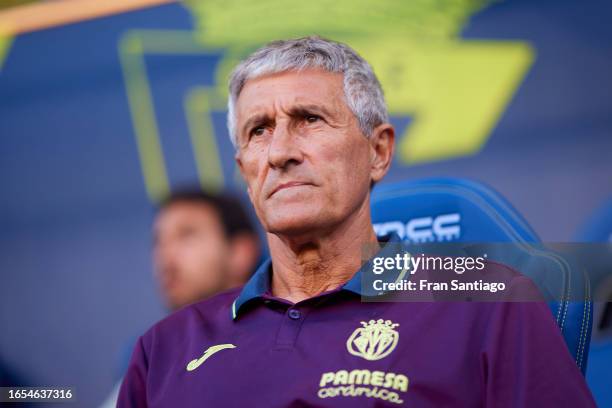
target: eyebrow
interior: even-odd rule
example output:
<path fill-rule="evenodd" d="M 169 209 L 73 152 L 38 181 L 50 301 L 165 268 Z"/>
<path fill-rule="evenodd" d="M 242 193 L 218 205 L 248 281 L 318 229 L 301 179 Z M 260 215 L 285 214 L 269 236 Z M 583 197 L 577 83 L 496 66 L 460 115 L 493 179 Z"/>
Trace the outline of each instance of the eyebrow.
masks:
<path fill-rule="evenodd" d="M 304 116 L 308 114 L 320 114 L 327 117 L 331 117 L 332 115 L 330 111 L 324 107 L 320 105 L 312 104 L 297 104 L 292 106 L 288 113 L 292 117 L 299 117 Z M 249 128 L 250 128 L 256 124 L 268 123 L 272 121 L 272 119 L 268 114 L 263 113 L 261 114 L 256 114 L 248 119 L 245 123 L 242 128 L 242 132 L 243 134 L 247 132 Z"/>
<path fill-rule="evenodd" d="M 331 112 L 323 106 L 314 104 L 296 104 L 290 109 L 289 114 L 291 116 L 303 116 L 307 114 L 311 114 L 313 113 L 317 114 L 321 114 L 328 117 L 332 116 Z"/>
<path fill-rule="evenodd" d="M 271 119 L 267 114 L 264 113 L 260 114 L 254 114 L 256 115 L 250 117 L 245 123 L 242 128 L 241 134 L 247 133 L 248 129 L 250 128 L 256 124 L 264 123 L 268 123 L 272 120 Z"/>

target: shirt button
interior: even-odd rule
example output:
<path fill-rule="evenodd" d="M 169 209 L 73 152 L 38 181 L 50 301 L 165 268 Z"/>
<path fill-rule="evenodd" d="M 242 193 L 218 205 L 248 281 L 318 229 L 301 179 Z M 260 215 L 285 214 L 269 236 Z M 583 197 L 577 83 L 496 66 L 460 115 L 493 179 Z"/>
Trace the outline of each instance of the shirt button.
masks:
<path fill-rule="evenodd" d="M 296 309 L 290 309 L 288 314 L 291 319 L 296 320 L 300 319 L 301 315 L 300 311 Z"/>

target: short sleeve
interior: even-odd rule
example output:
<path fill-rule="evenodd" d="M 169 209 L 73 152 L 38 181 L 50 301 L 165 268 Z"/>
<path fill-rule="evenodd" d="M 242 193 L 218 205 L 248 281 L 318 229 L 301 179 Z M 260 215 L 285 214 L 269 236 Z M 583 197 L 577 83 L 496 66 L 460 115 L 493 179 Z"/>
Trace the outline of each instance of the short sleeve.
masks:
<path fill-rule="evenodd" d="M 124 377 L 119 393 L 117 404 L 117 408 L 136 408 L 147 407 L 146 387 L 146 383 L 148 367 L 148 362 L 144 346 L 142 336 L 136 344 L 129 363 L 126 375 Z"/>

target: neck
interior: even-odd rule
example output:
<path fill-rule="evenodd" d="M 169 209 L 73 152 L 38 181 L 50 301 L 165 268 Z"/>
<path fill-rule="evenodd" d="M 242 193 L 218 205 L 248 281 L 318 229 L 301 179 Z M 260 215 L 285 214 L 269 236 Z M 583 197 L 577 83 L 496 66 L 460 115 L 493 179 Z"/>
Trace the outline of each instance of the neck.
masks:
<path fill-rule="evenodd" d="M 268 242 L 272 258 L 273 272 L 271 286 L 273 295 L 296 303 L 333 289 L 343 284 L 351 278 L 361 266 L 362 257 L 371 255 L 363 253 L 364 248 L 377 247 L 377 240 L 372 226 L 369 208 L 369 200 L 365 200 L 364 204 L 341 224 L 322 232 L 318 231 L 298 236 L 286 236 L 279 234 L 268 234 Z"/>

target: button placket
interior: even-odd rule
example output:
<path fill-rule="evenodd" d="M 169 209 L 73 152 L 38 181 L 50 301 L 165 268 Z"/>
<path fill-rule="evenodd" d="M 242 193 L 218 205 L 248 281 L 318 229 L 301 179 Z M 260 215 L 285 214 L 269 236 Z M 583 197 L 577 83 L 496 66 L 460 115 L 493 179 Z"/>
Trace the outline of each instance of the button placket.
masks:
<path fill-rule="evenodd" d="M 293 347 L 299 334 L 301 327 L 304 322 L 307 312 L 306 308 L 297 308 L 293 306 L 286 311 L 277 335 L 276 342 L 276 346 L 285 349 Z"/>

